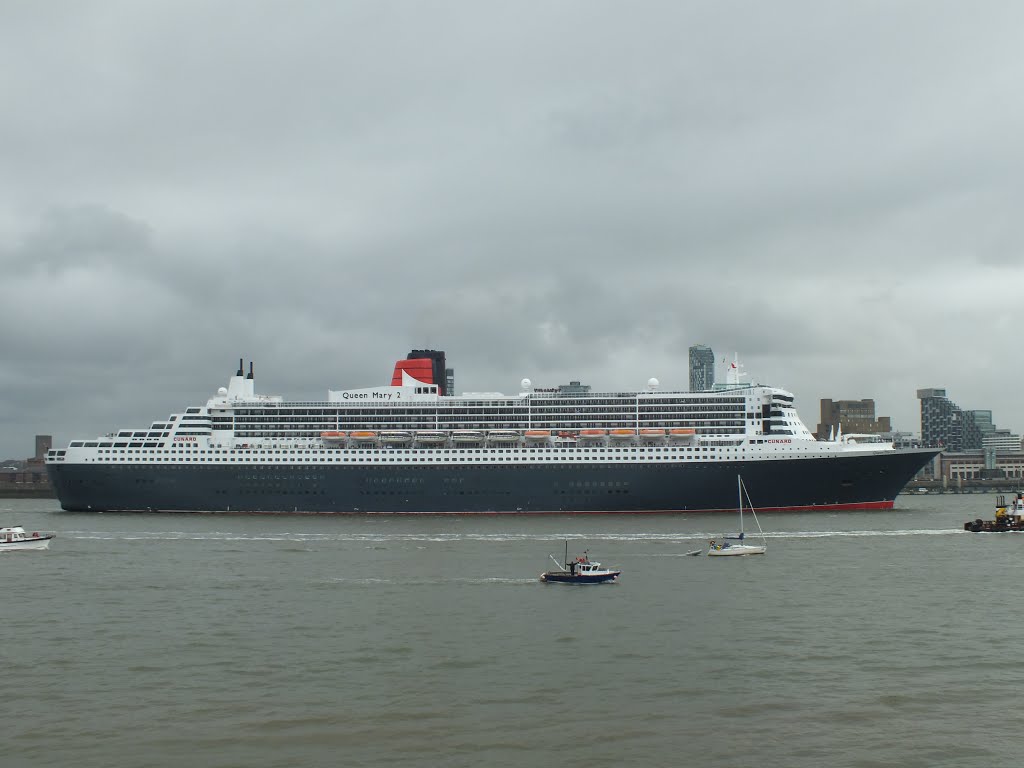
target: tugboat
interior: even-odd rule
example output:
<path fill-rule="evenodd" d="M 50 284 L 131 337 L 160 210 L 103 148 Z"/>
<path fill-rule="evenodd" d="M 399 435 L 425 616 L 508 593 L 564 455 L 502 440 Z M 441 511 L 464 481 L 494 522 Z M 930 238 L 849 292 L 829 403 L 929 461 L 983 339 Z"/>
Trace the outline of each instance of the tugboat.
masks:
<path fill-rule="evenodd" d="M 979 518 L 973 521 L 969 521 L 964 524 L 964 530 L 977 533 L 984 532 L 1017 532 L 1024 531 L 1024 493 L 1018 492 L 1015 497 L 1008 503 L 1003 495 L 997 496 L 995 520 L 983 520 Z"/>
<path fill-rule="evenodd" d="M 588 551 L 570 561 L 568 557 L 568 541 L 566 547 L 564 567 L 551 555 L 551 559 L 559 566 L 559 570 L 543 572 L 539 579 L 546 583 L 594 584 L 614 582 L 622 572 L 602 568 L 600 563 L 589 560 Z"/>

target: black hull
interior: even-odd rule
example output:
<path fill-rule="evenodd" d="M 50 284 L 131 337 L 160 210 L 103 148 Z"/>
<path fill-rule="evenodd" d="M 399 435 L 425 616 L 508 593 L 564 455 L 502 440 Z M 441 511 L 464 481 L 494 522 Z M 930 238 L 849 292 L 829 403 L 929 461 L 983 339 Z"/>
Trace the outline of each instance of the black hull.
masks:
<path fill-rule="evenodd" d="M 541 581 L 547 583 L 578 584 L 597 584 L 613 582 L 617 579 L 621 572 L 617 572 L 599 575 L 573 575 L 566 573 L 552 572 L 548 572 L 541 575 Z"/>
<path fill-rule="evenodd" d="M 49 474 L 64 511 L 165 511 L 341 513 L 534 513 L 595 512 L 619 513 L 736 511 L 736 477 L 740 474 L 757 510 L 794 510 L 890 509 L 896 496 L 937 450 L 909 450 L 873 455 L 729 462 L 479 465 L 240 465 L 49 464 Z"/>

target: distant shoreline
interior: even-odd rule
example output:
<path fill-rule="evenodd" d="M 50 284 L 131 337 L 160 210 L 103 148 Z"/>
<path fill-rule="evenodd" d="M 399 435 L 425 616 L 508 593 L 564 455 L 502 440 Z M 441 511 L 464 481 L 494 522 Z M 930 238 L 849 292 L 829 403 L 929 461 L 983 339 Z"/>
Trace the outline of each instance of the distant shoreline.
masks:
<path fill-rule="evenodd" d="M 57 499 L 55 493 L 50 488 L 30 488 L 26 489 L 14 488 L 0 488 L 0 499 L 34 498 Z"/>

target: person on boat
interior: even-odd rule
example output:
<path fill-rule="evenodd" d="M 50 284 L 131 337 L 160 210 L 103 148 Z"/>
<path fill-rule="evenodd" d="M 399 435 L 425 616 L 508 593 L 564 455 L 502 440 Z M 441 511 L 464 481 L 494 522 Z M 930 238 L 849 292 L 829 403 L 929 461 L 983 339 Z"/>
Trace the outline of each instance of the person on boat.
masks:
<path fill-rule="evenodd" d="M 573 561 L 568 564 L 569 568 L 569 572 L 572 576 L 576 575 L 577 562 Z"/>

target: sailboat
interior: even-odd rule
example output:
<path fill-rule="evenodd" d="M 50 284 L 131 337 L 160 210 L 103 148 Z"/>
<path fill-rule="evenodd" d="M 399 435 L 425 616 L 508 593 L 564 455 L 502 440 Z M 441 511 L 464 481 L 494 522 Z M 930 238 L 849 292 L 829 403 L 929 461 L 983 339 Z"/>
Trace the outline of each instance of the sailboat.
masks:
<path fill-rule="evenodd" d="M 739 502 L 738 506 L 739 516 L 739 533 L 737 537 L 724 537 L 720 543 L 712 539 L 707 556 L 725 556 L 762 555 L 766 553 L 766 542 L 741 476 L 737 475 Z M 744 498 L 757 526 L 761 541 L 760 545 L 745 544 L 744 519 Z"/>

